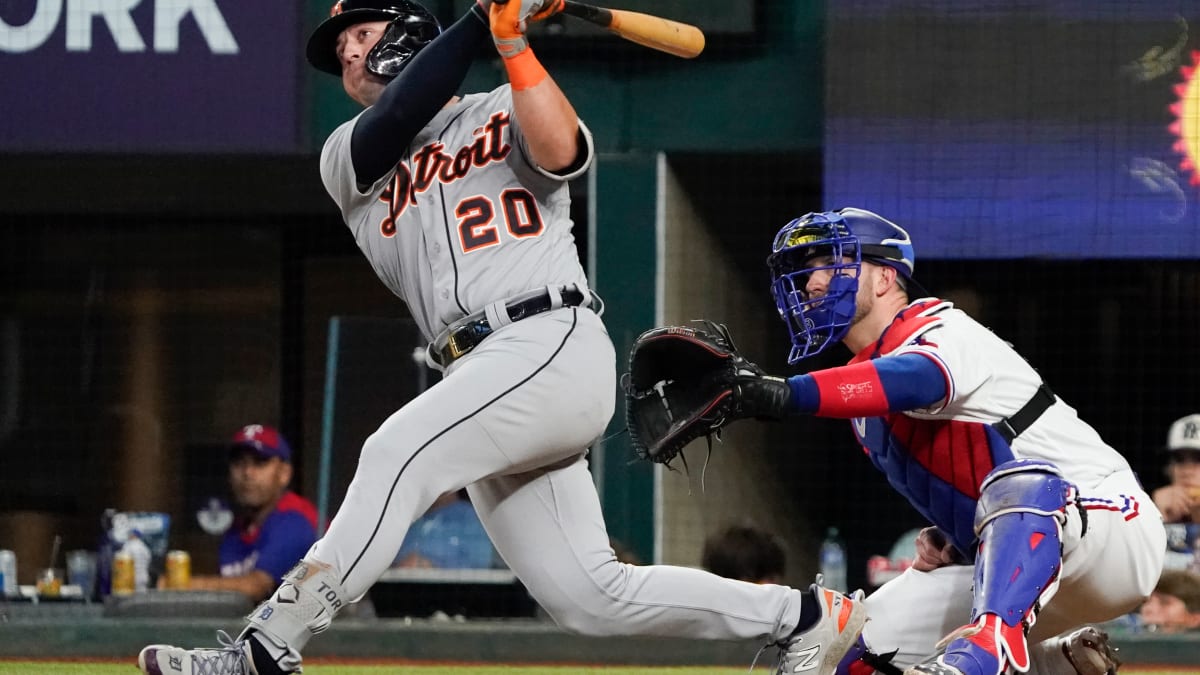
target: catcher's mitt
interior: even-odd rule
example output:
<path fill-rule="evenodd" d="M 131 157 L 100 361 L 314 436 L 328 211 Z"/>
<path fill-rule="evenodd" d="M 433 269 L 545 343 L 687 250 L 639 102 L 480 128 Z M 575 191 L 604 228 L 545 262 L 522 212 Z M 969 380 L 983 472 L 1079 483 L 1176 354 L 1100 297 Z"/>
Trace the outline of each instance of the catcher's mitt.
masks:
<path fill-rule="evenodd" d="M 743 383 L 767 380 L 761 368 L 739 355 L 725 325 L 705 321 L 697 323 L 704 327 L 668 326 L 647 330 L 635 340 L 630 355 L 630 369 L 623 379 L 626 401 L 627 423 L 634 449 L 641 458 L 668 465 L 690 441 L 703 436 L 719 435 L 721 428 L 732 420 L 758 414 L 758 406 L 745 404 Z"/>

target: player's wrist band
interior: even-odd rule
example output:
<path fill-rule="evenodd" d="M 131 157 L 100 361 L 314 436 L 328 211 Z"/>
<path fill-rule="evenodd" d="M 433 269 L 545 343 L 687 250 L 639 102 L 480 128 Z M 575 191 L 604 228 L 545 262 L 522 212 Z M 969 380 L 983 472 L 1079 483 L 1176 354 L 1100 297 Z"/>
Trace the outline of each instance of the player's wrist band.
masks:
<path fill-rule="evenodd" d="M 518 91 L 529 89 L 543 81 L 549 75 L 529 47 L 514 56 L 503 59 L 512 89 Z"/>

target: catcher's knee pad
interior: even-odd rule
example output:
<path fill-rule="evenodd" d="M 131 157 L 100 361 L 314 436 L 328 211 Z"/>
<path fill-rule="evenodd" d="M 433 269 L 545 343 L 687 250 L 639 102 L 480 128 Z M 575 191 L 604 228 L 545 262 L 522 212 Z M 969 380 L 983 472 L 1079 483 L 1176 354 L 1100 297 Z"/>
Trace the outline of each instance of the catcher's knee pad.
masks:
<path fill-rule="evenodd" d="M 1057 590 L 1062 560 L 1062 528 L 1066 518 L 1066 507 L 1075 500 L 1075 486 L 1064 479 L 1053 464 L 1035 460 L 1014 460 L 997 466 L 984 480 L 976 511 L 975 528 L 979 542 L 975 570 L 975 592 L 972 621 L 985 614 L 996 614 L 1008 627 L 1023 626 L 1020 640 L 1033 624 L 1037 613 Z M 1026 654 L 1025 644 L 1011 645 L 1010 654 Z M 1027 664 L 1013 663 L 1019 671 Z"/>
<path fill-rule="evenodd" d="M 281 643 L 299 651 L 310 637 L 327 629 L 335 616 L 347 603 L 346 595 L 330 565 L 311 560 L 302 560 L 285 575 L 280 586 L 270 598 L 262 603 L 246 618 L 249 624 L 247 628 L 263 632 Z"/>

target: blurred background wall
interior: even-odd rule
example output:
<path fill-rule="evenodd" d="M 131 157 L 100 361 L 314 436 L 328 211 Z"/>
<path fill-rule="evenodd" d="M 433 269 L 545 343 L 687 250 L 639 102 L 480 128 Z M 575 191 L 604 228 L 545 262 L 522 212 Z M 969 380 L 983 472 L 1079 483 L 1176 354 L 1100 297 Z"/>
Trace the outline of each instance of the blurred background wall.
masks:
<path fill-rule="evenodd" d="M 704 4 L 629 0 L 623 6 L 699 23 L 710 36 L 705 54 L 690 62 L 631 45 L 563 16 L 533 32 L 532 45 L 595 133 L 599 155 L 590 176 L 572 183 L 576 240 L 595 287 L 610 303 L 605 318 L 620 353 L 647 327 L 704 318 L 728 323 L 744 352 L 769 370 L 786 373 L 787 338 L 767 291 L 766 257 L 773 233 L 793 216 L 854 203 L 891 216 L 914 233 L 918 276 L 930 290 L 961 303 L 1028 357 L 1057 391 L 1129 458 L 1149 486 L 1162 483 L 1160 448 L 1168 422 L 1199 407 L 1194 341 L 1200 330 L 1200 232 L 1187 147 L 1200 133 L 1188 91 L 1197 9 L 1166 0 L 1114 4 L 946 2 L 759 0 Z M 0 547 L 17 550 L 23 584 L 46 562 L 55 533 L 68 549 L 94 546 L 103 508 L 169 512 L 173 546 L 191 550 L 197 572 L 214 565 L 216 540 L 198 529 L 193 512 L 224 485 L 224 443 L 241 424 L 278 424 L 298 451 L 296 486 L 313 499 L 319 490 L 330 319 L 353 318 L 359 347 L 342 351 L 331 481 L 335 507 L 364 437 L 428 377 L 410 362 L 417 338 L 388 339 L 407 316 L 363 261 L 317 177 L 317 154 L 327 132 L 356 112 L 335 79 L 307 69 L 301 51 L 308 32 L 329 10 L 325 0 L 296 4 L 158 0 L 88 13 L 77 0 L 30 0 L 0 5 Z M 856 449 L 845 422 L 806 418 L 779 425 L 736 424 L 706 462 L 703 443 L 689 450 L 690 474 L 665 473 L 632 460 L 620 405 L 607 437 L 591 454 L 612 534 L 642 560 L 697 565 L 703 537 L 730 522 L 748 519 L 785 535 L 791 584 L 806 584 L 815 569 L 817 540 L 828 526 L 839 526 L 848 544 L 851 586 L 864 585 L 864 561 L 920 522 Z M 490 49 L 482 48 L 462 91 L 491 89 L 504 77 Z M 429 5 L 446 23 L 463 14 L 466 2 L 443 0 Z M 833 365 L 849 356 L 836 351 L 802 367 Z"/>

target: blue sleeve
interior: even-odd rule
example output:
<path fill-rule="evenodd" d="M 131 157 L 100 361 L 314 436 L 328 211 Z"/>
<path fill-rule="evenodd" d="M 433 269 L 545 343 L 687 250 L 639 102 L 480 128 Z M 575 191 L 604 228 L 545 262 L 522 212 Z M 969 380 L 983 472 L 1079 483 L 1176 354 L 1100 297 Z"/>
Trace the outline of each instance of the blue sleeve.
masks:
<path fill-rule="evenodd" d="M 891 412 L 929 408 L 945 398 L 949 392 L 945 372 L 932 358 L 916 353 L 894 355 L 873 360 L 883 385 Z"/>
<path fill-rule="evenodd" d="M 491 33 L 486 19 L 475 4 L 471 10 L 416 54 L 395 79 L 387 85 L 377 102 L 363 113 L 356 124 L 351 139 L 351 158 L 358 182 L 363 185 L 372 184 L 393 168 L 402 158 L 410 143 L 456 92 L 466 75 L 483 38 Z"/>
<path fill-rule="evenodd" d="M 258 556 L 255 568 L 270 574 L 276 583 L 280 582 L 284 574 L 302 558 L 316 541 L 316 532 L 310 521 L 301 513 L 293 511 L 272 513 L 263 524 L 257 544 Z"/>

